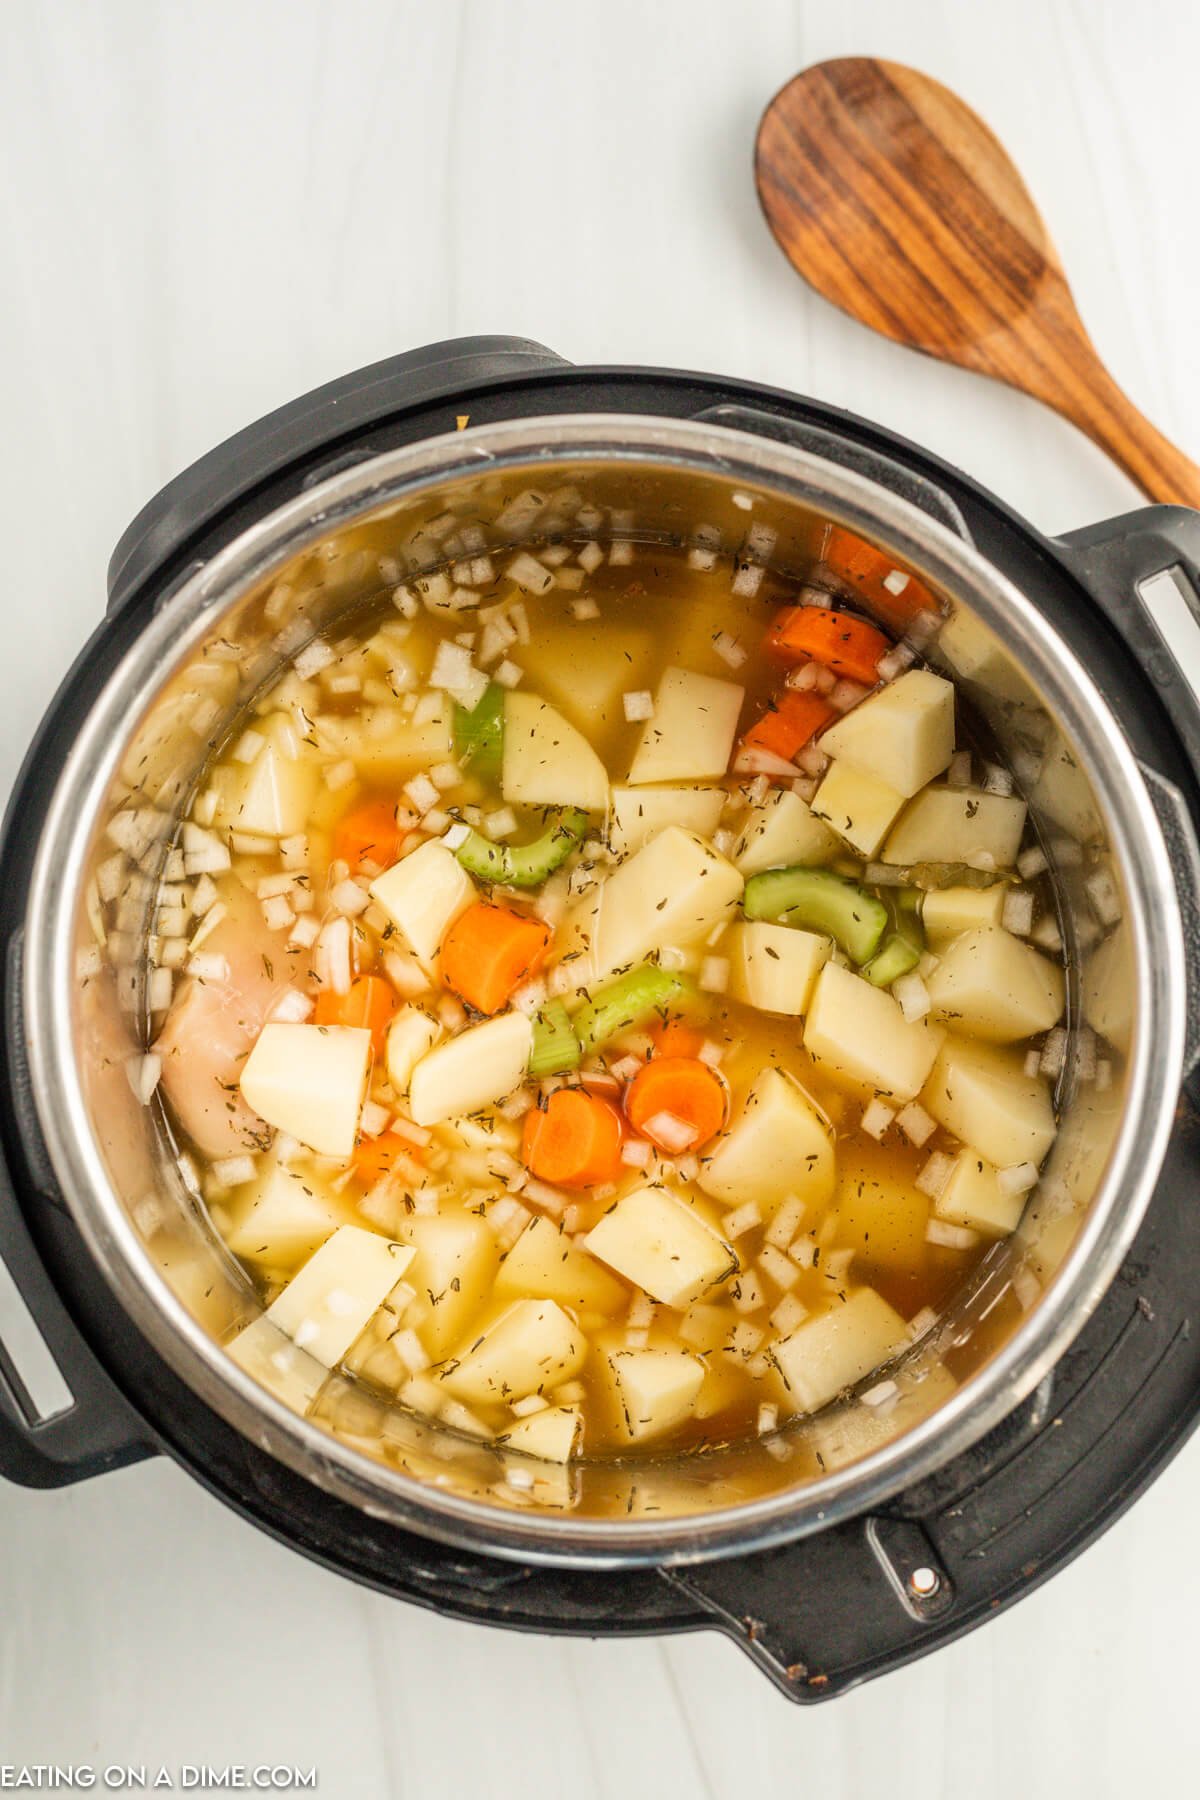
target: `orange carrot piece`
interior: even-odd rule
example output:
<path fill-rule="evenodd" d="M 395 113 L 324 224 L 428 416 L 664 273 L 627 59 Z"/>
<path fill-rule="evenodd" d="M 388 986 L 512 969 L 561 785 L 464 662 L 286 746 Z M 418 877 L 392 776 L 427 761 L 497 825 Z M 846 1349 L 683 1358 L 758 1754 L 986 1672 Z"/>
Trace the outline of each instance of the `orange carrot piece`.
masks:
<path fill-rule="evenodd" d="M 365 976 L 357 979 L 346 994 L 339 994 L 324 988 L 317 997 L 313 1022 L 319 1025 L 337 1025 L 364 1028 L 371 1030 L 373 1050 L 378 1058 L 383 1055 L 387 1029 L 399 1005 L 394 991 L 386 981 L 376 976 Z"/>
<path fill-rule="evenodd" d="M 381 870 L 397 861 L 407 833 L 397 824 L 395 806 L 383 800 L 369 800 L 351 809 L 334 827 L 332 852 L 334 859 L 346 861 L 353 872 L 367 861 Z"/>
<path fill-rule="evenodd" d="M 763 749 L 789 761 L 837 716 L 837 710 L 822 696 L 813 692 L 785 690 L 772 703 L 766 712 L 747 732 L 743 741 L 746 747 Z"/>
<path fill-rule="evenodd" d="M 481 1014 L 491 1015 L 500 1011 L 521 983 L 536 971 L 543 960 L 552 934 L 545 922 L 486 902 L 475 903 L 455 921 L 443 942 L 440 967 L 443 980 L 465 1003 Z"/>
<path fill-rule="evenodd" d="M 527 1167 L 538 1178 L 563 1188 L 584 1188 L 615 1181 L 622 1171 L 620 1156 L 623 1132 L 619 1113 L 608 1101 L 575 1087 L 563 1087 L 552 1092 L 543 1106 L 534 1107 L 525 1115 L 522 1156 Z"/>
<path fill-rule="evenodd" d="M 879 660 L 891 647 L 889 639 L 875 627 L 849 613 L 818 607 L 791 607 L 783 610 L 776 618 L 767 639 L 767 649 L 777 659 L 792 665 L 812 658 L 823 663 L 838 674 L 873 687 L 879 679 L 876 666 Z"/>
<path fill-rule="evenodd" d="M 662 1057 L 674 1057 L 697 1058 L 705 1041 L 704 1034 L 698 1029 L 678 1017 L 669 1020 L 654 1033 L 654 1055 Z"/>
<path fill-rule="evenodd" d="M 699 1059 L 679 1056 L 663 1057 L 655 1056 L 643 1065 L 625 1092 L 625 1114 L 637 1131 L 655 1141 L 653 1123 L 657 1116 L 665 1113 L 692 1127 L 694 1135 L 688 1150 L 694 1149 L 711 1139 L 724 1125 L 727 1109 L 727 1091 L 722 1077 L 709 1065 Z M 678 1144 L 662 1144 L 662 1148 L 678 1151 Z"/>
<path fill-rule="evenodd" d="M 939 611 L 931 591 L 917 578 L 898 568 L 893 560 L 845 528 L 830 527 L 822 558 L 825 567 L 849 588 L 855 591 L 869 608 L 900 632 L 922 611 Z M 908 576 L 898 594 L 884 584 L 890 578 L 894 581 L 898 573 Z"/>
<path fill-rule="evenodd" d="M 375 1137 L 361 1139 L 352 1153 L 352 1164 L 356 1175 L 368 1188 L 390 1174 L 406 1159 L 421 1162 L 420 1148 L 393 1132 L 386 1132 Z"/>

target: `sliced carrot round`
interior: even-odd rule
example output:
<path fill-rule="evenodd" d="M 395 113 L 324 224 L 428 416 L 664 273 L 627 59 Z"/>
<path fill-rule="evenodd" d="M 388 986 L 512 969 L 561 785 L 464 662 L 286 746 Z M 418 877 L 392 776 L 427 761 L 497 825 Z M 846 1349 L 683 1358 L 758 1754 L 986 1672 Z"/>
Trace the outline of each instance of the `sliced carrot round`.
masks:
<path fill-rule="evenodd" d="M 480 1014 L 491 1015 L 503 1009 L 515 990 L 540 967 L 550 941 L 551 929 L 541 920 L 481 901 L 467 909 L 452 925 L 442 945 L 440 968 L 444 983 Z"/>
<path fill-rule="evenodd" d="M 353 871 L 368 863 L 381 870 L 397 861 L 407 834 L 397 823 L 395 806 L 382 799 L 363 801 L 347 812 L 334 828 L 332 848 L 333 859 L 347 862 Z"/>
<path fill-rule="evenodd" d="M 383 1056 L 387 1029 L 398 1007 L 397 996 L 389 984 L 378 976 L 363 976 L 354 981 L 347 993 L 339 994 L 324 988 L 317 997 L 313 1021 L 319 1025 L 337 1025 L 370 1029 L 372 1036 L 372 1044 L 376 1057 Z"/>
<path fill-rule="evenodd" d="M 710 1065 L 697 1058 L 677 1056 L 654 1056 L 642 1067 L 626 1089 L 625 1113 L 636 1130 L 671 1153 L 694 1150 L 712 1138 L 724 1125 L 727 1108 L 727 1091 L 723 1079 Z M 691 1128 L 691 1141 L 683 1144 L 684 1128 Z M 678 1137 L 674 1123 L 668 1126 L 667 1121 L 678 1122 Z"/>
<path fill-rule="evenodd" d="M 376 1137 L 364 1138 L 356 1145 L 352 1155 L 352 1165 L 357 1176 L 368 1187 L 374 1186 L 380 1180 L 393 1173 L 401 1159 L 421 1161 L 421 1153 L 418 1147 L 393 1132 L 385 1132 Z"/>
<path fill-rule="evenodd" d="M 779 660 L 791 664 L 814 658 L 838 673 L 872 687 L 879 680 L 876 664 L 891 647 L 890 640 L 874 626 L 852 614 L 828 608 L 798 606 L 785 609 L 776 618 L 767 639 L 767 650 Z"/>
<path fill-rule="evenodd" d="M 653 1034 L 655 1056 L 697 1058 L 705 1040 L 703 1032 L 680 1018 L 671 1018 Z"/>
<path fill-rule="evenodd" d="M 526 1113 L 523 1134 L 523 1161 L 535 1176 L 557 1186 L 572 1188 L 596 1186 L 615 1180 L 621 1172 L 622 1125 L 619 1113 L 609 1102 L 580 1088 L 566 1087 L 554 1091 L 544 1104 Z"/>

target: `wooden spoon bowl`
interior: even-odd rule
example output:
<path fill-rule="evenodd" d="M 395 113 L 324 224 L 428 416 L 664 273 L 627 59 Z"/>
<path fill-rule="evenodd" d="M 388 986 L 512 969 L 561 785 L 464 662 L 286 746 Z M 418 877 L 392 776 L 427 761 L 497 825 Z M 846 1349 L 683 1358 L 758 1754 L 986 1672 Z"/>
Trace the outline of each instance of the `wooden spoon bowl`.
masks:
<path fill-rule="evenodd" d="M 756 140 L 755 171 L 760 202 L 773 233 L 798 272 L 827 299 L 882 334 L 932 356 L 999 379 L 1055 408 L 1102 446 L 1151 499 L 1200 507 L 1200 470 L 1146 419 L 1111 378 L 1082 324 L 1055 246 L 1020 175 L 994 134 L 965 103 L 943 85 L 902 65 L 868 58 L 842 58 L 815 65 L 791 80 L 766 107 Z"/>

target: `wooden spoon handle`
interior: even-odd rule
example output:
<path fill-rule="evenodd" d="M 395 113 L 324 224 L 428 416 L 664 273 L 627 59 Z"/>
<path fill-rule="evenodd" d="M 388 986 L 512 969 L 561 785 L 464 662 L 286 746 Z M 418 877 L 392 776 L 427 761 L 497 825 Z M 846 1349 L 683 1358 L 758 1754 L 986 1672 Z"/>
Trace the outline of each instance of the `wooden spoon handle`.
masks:
<path fill-rule="evenodd" d="M 1071 394 L 1045 398 L 1102 448 L 1154 502 L 1200 508 L 1200 467 L 1183 453 L 1146 418 L 1115 381 L 1095 354 L 1080 372 L 1086 379 L 1084 384 L 1073 384 Z"/>

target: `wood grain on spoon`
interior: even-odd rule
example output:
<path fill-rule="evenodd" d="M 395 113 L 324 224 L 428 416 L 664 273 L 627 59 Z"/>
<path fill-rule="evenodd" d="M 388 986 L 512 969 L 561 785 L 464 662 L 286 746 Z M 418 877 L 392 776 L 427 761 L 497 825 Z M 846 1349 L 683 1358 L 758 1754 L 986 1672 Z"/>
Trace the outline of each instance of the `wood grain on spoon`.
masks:
<path fill-rule="evenodd" d="M 1152 500 L 1200 506 L 1200 470 L 1147 420 L 1111 378 L 1082 324 L 1055 248 L 1029 192 L 999 141 L 970 108 L 942 84 L 896 63 L 848 57 L 814 65 L 784 87 L 763 113 L 756 144 L 756 182 L 770 229 L 800 274 L 825 297 L 884 336 L 1005 382 L 1053 406 L 1105 449 Z"/>

